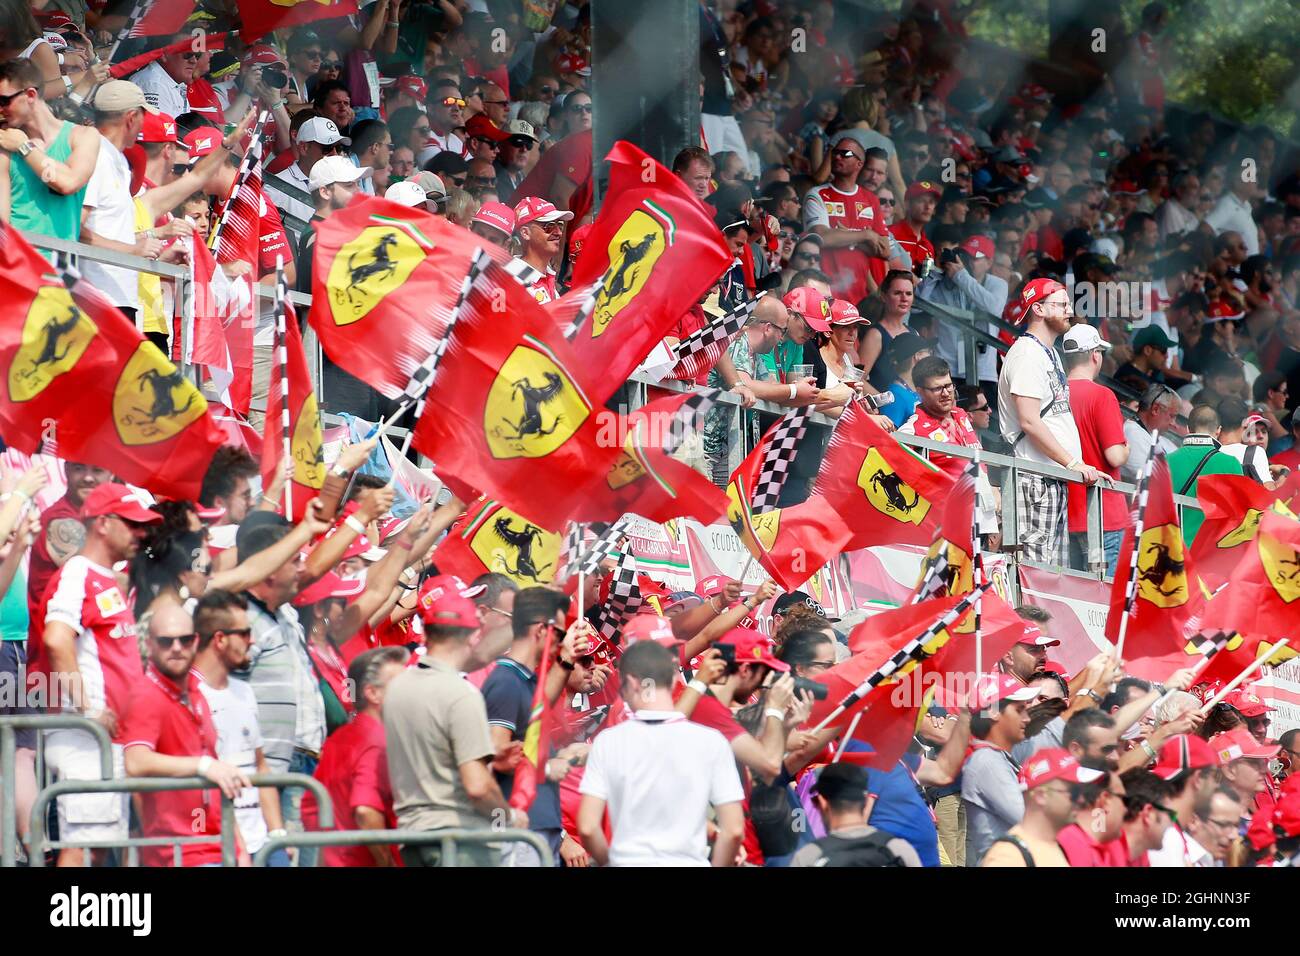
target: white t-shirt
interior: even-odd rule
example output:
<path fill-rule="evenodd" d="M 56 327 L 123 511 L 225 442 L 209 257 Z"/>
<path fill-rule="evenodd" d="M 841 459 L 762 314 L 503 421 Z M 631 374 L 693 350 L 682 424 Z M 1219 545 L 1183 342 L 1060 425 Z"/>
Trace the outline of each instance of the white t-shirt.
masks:
<path fill-rule="evenodd" d="M 1242 464 L 1244 474 L 1260 482 L 1267 482 L 1272 481 L 1267 455 L 1263 447 L 1256 445 L 1248 446 L 1240 442 L 1221 445 L 1220 451 L 1230 455 Z"/>
<path fill-rule="evenodd" d="M 709 866 L 706 820 L 708 807 L 741 801 L 744 795 L 730 745 L 720 732 L 689 721 L 679 712 L 640 711 L 624 722 L 601 732 L 594 740 L 579 792 L 606 800 L 611 826 L 610 864 L 614 866 Z"/>
<path fill-rule="evenodd" d="M 250 776 L 257 772 L 256 752 L 263 744 L 257 716 L 257 701 L 251 686 L 242 680 L 228 680 L 226 688 L 214 689 L 198 671 L 200 688 L 208 702 L 214 727 L 217 733 L 216 753 L 219 760 L 235 766 Z M 249 853 L 256 853 L 268 840 L 268 832 L 261 808 L 259 792 L 254 786 L 243 789 L 234 802 L 237 823 Z"/>
<path fill-rule="evenodd" d="M 142 90 L 146 103 L 174 118 L 189 111 L 186 84 L 177 82 L 168 74 L 159 61 L 154 61 L 127 79 Z"/>
<path fill-rule="evenodd" d="M 1042 420 L 1056 440 L 1071 458 L 1081 458 L 1081 446 L 1077 428 L 1070 407 L 1068 390 L 1062 364 L 1054 349 L 1050 349 L 1031 336 L 1021 335 L 1006 354 L 998 387 L 1000 424 L 1004 439 L 1014 444 L 1015 456 L 1039 463 L 1058 464 L 1041 452 L 1031 440 L 1023 435 L 1019 418 L 1012 395 L 1031 397 L 1038 402 Z"/>
<path fill-rule="evenodd" d="M 102 136 L 94 170 L 86 188 L 83 205 L 90 210 L 86 223 L 87 228 L 102 237 L 129 244 L 135 243 L 135 212 L 130 187 L 131 173 L 126 158 L 111 142 Z M 139 309 L 139 274 L 130 270 L 109 266 L 83 258 L 79 267 L 84 278 L 102 292 L 111 303 L 121 308 Z"/>
<path fill-rule="evenodd" d="M 1162 844 L 1160 848 L 1148 851 L 1148 862 L 1151 867 L 1211 867 L 1215 865 L 1212 855 L 1189 834 L 1172 825 L 1165 830 Z"/>

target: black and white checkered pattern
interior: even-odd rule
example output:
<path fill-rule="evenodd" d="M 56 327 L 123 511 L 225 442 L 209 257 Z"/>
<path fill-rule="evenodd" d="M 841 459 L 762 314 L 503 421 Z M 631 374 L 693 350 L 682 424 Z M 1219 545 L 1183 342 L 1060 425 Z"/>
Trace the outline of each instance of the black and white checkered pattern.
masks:
<path fill-rule="evenodd" d="M 773 429 L 757 480 L 751 494 L 751 510 L 755 515 L 777 509 L 782 488 L 789 472 L 799 444 L 804 435 L 811 408 L 806 406 L 789 410 Z"/>
<path fill-rule="evenodd" d="M 480 284 L 492 258 L 480 247 L 471 260 L 470 266 L 464 278 L 455 304 L 448 320 L 444 334 L 438 341 L 429 355 L 414 371 L 403 392 L 401 401 L 405 405 L 413 405 L 422 399 L 432 385 L 439 361 L 445 352 L 454 328 L 464 309 L 465 303 L 474 287 Z"/>
<path fill-rule="evenodd" d="M 1219 630 L 1212 633 L 1198 634 L 1190 638 L 1190 643 L 1194 648 L 1196 653 L 1205 657 L 1209 657 L 1222 650 L 1236 633 Z"/>
<path fill-rule="evenodd" d="M 243 186 L 247 183 L 256 167 L 260 166 L 262 159 L 262 131 L 271 115 L 270 110 L 262 109 L 253 128 L 254 133 L 250 147 L 241 158 L 240 164 L 229 195 L 226 197 L 221 216 L 209 238 L 208 245 L 214 257 L 218 254 L 218 245 L 222 231 L 231 217 L 235 206 L 235 198 Z"/>
<path fill-rule="evenodd" d="M 910 660 L 923 660 L 932 655 L 924 650 L 924 646 L 941 632 L 961 618 L 983 594 L 990 585 L 986 583 L 977 587 L 924 632 L 901 648 L 839 703 L 839 709 L 845 709 L 865 697 L 871 690 L 900 669 Z"/>
<path fill-rule="evenodd" d="M 571 568 L 576 569 L 581 556 L 587 527 L 581 522 L 569 522 L 567 531 L 563 542 L 559 559 L 557 576 L 560 580 L 571 575 Z"/>
<path fill-rule="evenodd" d="M 721 390 L 710 388 L 700 388 L 680 406 L 669 427 L 662 449 L 665 455 L 671 456 L 678 450 L 689 435 L 702 427 L 704 418 L 714 406 L 722 394 Z"/>
<path fill-rule="evenodd" d="M 607 642 L 614 643 L 625 622 L 638 612 L 644 602 L 638 586 L 636 559 L 629 553 L 619 553 L 607 601 L 598 610 L 595 625 L 597 631 Z"/>
<path fill-rule="evenodd" d="M 1019 542 L 1023 558 L 1030 561 L 1061 567 L 1068 565 L 1067 542 L 1067 486 L 1065 482 L 1039 475 L 1022 472 L 1018 475 L 1017 489 L 1017 513 Z"/>
<path fill-rule="evenodd" d="M 585 576 L 597 575 L 602 561 L 616 553 L 619 540 L 624 534 L 629 522 L 628 516 L 623 516 L 599 531 L 589 550 L 584 553 L 579 563 L 579 573 Z"/>
<path fill-rule="evenodd" d="M 674 350 L 678 363 L 671 374 L 672 378 L 691 379 L 697 377 L 702 370 L 713 365 L 726 349 L 732 338 L 741 331 L 754 311 L 762 294 L 734 310 L 715 319 L 709 324 L 680 340 Z"/>
<path fill-rule="evenodd" d="M 908 603 L 915 604 L 936 597 L 944 596 L 944 581 L 949 565 L 946 543 L 940 549 L 936 557 L 932 560 L 927 557 L 923 563 L 924 575 L 916 591 L 912 596 Z"/>
<path fill-rule="evenodd" d="M 583 298 L 581 306 L 573 320 L 565 329 L 563 333 L 566 340 L 571 341 L 576 339 L 594 311 L 597 302 L 611 273 L 608 269 L 604 274 L 591 285 Z"/>
<path fill-rule="evenodd" d="M 543 273 L 530 265 L 522 259 L 514 258 L 504 264 L 504 269 L 522 285 L 527 289 L 544 277 Z"/>
<path fill-rule="evenodd" d="M 282 257 L 277 256 L 277 269 L 273 303 L 276 324 L 277 344 L 276 348 L 280 377 L 280 386 L 282 458 L 279 466 L 282 471 L 292 459 L 292 446 L 287 345 L 287 322 L 288 286 Z M 291 482 L 285 482 L 285 514 L 292 517 L 292 495 Z"/>

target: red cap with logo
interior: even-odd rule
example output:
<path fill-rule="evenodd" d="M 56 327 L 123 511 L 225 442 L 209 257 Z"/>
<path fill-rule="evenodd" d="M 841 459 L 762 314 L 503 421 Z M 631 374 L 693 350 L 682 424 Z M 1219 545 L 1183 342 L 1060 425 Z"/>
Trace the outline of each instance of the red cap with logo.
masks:
<path fill-rule="evenodd" d="M 394 92 L 407 94 L 422 103 L 426 97 L 428 92 L 427 84 L 421 77 L 411 74 L 406 74 L 396 78 L 393 84 Z"/>
<path fill-rule="evenodd" d="M 774 655 L 774 643 L 768 636 L 756 630 L 737 627 L 728 632 L 718 643 L 729 644 L 735 648 L 735 660 L 737 664 L 750 663 L 763 664 L 779 672 L 786 672 L 790 669 L 789 665 L 777 659 Z"/>
<path fill-rule="evenodd" d="M 1172 780 L 1184 773 L 1199 769 L 1218 766 L 1220 762 L 1217 754 L 1207 742 L 1198 736 L 1186 734 L 1180 734 L 1166 740 L 1160 749 L 1158 759 L 1151 771 L 1164 780 Z"/>
<path fill-rule="evenodd" d="M 1063 748 L 1046 748 L 1033 753 L 1022 767 L 1018 776 L 1019 788 L 1023 791 L 1029 791 L 1054 780 L 1061 780 L 1071 783 L 1090 783 L 1102 777 L 1105 771 L 1091 769 L 1083 767 L 1076 758 Z"/>
<path fill-rule="evenodd" d="M 1037 278 L 1029 282 L 1023 287 L 1019 298 L 1026 317 L 1029 313 L 1029 307 L 1036 303 L 1044 300 L 1056 292 L 1065 288 L 1063 284 L 1056 280 L 1049 278 Z"/>
<path fill-rule="evenodd" d="M 1262 716 L 1273 711 L 1274 708 L 1266 704 L 1254 692 L 1238 689 L 1223 697 L 1223 702 L 1240 712 L 1244 717 L 1251 718 Z"/>
<path fill-rule="evenodd" d="M 288 66 L 275 48 L 267 44 L 261 43 L 253 45 L 246 50 L 242 62 L 252 64 Z"/>
<path fill-rule="evenodd" d="M 332 598 L 353 598 L 364 590 L 366 582 L 360 578 L 343 578 L 332 571 L 327 573 L 316 582 L 293 598 L 292 603 L 295 607 L 302 607 Z"/>
<path fill-rule="evenodd" d="M 1048 647 L 1060 645 L 1060 641 L 1044 634 L 1036 625 L 1031 624 L 1027 624 L 1021 637 L 1017 643 L 1041 647 Z"/>
<path fill-rule="evenodd" d="M 986 236 L 977 234 L 969 237 L 959 247 L 975 259 L 993 259 L 995 252 L 995 245 L 992 239 Z"/>
<path fill-rule="evenodd" d="M 158 512 L 151 510 L 137 494 L 125 485 L 113 482 L 99 485 L 91 491 L 84 501 L 81 513 L 83 518 L 114 515 L 127 521 L 139 523 L 157 523 L 162 521 L 162 517 Z"/>
<path fill-rule="evenodd" d="M 671 623 L 665 618 L 655 614 L 636 614 L 622 627 L 622 634 L 625 645 L 629 646 L 640 640 L 650 640 L 667 647 L 673 647 L 685 642 L 675 636 Z"/>
<path fill-rule="evenodd" d="M 711 575 L 698 582 L 695 589 L 696 593 L 707 599 L 723 593 L 726 584 L 730 579 L 724 575 Z"/>
<path fill-rule="evenodd" d="M 221 146 L 223 139 L 223 133 L 214 127 L 201 127 L 190 132 L 184 139 L 184 143 L 189 152 L 189 157 L 192 162 L 211 153 Z"/>
<path fill-rule="evenodd" d="M 1265 745 L 1258 742 L 1248 729 L 1241 726 L 1216 735 L 1209 740 L 1209 745 L 1215 752 L 1220 762 L 1226 764 L 1239 759 L 1270 759 L 1277 755 L 1281 748 L 1278 744 Z"/>
<path fill-rule="evenodd" d="M 515 207 L 516 223 L 516 228 L 536 222 L 549 223 L 570 220 L 574 217 L 573 212 L 566 210 L 559 210 L 553 203 L 535 196 L 526 198 Z"/>
<path fill-rule="evenodd" d="M 425 624 L 430 625 L 476 628 L 480 625 L 477 607 L 466 593 L 479 594 L 483 588 L 469 589 L 457 575 L 440 575 L 428 579 L 420 590 L 418 600 L 419 613 Z"/>
<path fill-rule="evenodd" d="M 509 132 L 497 126 L 484 114 L 479 113 L 470 118 L 466 124 L 466 133 L 468 137 L 476 137 L 495 142 L 503 142 L 511 137 Z"/>
<path fill-rule="evenodd" d="M 977 699 L 977 710 L 983 711 L 1002 701 L 1028 702 L 1037 698 L 1041 693 L 1039 688 L 1026 685 L 1009 674 L 999 673 L 981 675 L 978 682 Z"/>
<path fill-rule="evenodd" d="M 470 222 L 475 223 L 480 223 L 499 230 L 507 236 L 514 234 L 516 226 L 516 219 L 514 210 L 508 205 L 498 202 L 487 202 L 482 205 Z"/>
<path fill-rule="evenodd" d="M 184 147 L 185 143 L 178 138 L 176 120 L 171 116 L 164 113 L 151 114 L 145 111 L 143 126 L 137 138 L 137 142 L 148 143 L 170 143 Z"/>
<path fill-rule="evenodd" d="M 805 286 L 790 291 L 781 299 L 788 308 L 797 312 L 814 331 L 824 333 L 829 332 L 830 326 L 831 306 L 829 300 L 815 289 Z"/>
<path fill-rule="evenodd" d="M 932 182 L 927 180 L 921 180 L 913 183 L 907 187 L 904 198 L 906 202 L 922 196 L 930 195 L 937 199 L 942 198 L 942 191 L 939 186 Z"/>
<path fill-rule="evenodd" d="M 830 309 L 831 313 L 831 324 L 835 326 L 847 326 L 861 324 L 871 325 L 870 321 L 862 316 L 856 306 L 846 300 L 834 299 L 831 303 Z"/>

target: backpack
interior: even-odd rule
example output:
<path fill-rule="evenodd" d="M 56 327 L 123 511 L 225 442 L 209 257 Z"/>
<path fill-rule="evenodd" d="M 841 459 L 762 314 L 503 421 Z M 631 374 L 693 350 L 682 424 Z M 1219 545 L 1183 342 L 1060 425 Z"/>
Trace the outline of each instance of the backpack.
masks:
<path fill-rule="evenodd" d="M 878 830 L 864 837 L 843 837 L 831 834 L 813 842 L 822 850 L 823 855 L 816 865 L 820 867 L 905 867 L 905 862 L 886 845 L 896 837 Z"/>
<path fill-rule="evenodd" d="M 1022 857 L 1027 868 L 1032 868 L 1036 866 L 1034 859 L 1027 845 L 1019 838 L 1010 834 L 1006 834 L 997 838 L 990 844 L 990 848 L 998 843 L 1008 843 L 1016 847 Z"/>
<path fill-rule="evenodd" d="M 764 857 L 781 856 L 793 853 L 799 846 L 799 835 L 794 826 L 795 815 L 789 787 L 785 785 L 770 785 L 755 781 L 750 794 L 750 817 Z"/>

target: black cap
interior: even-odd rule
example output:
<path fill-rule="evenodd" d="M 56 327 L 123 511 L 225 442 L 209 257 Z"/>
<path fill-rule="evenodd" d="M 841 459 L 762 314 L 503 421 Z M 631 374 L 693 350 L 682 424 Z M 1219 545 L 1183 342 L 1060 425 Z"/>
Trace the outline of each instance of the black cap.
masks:
<path fill-rule="evenodd" d="M 775 600 L 773 614 L 784 614 L 789 607 L 796 604 L 803 603 L 821 617 L 827 617 L 824 608 L 804 591 L 794 591 L 782 595 Z"/>
<path fill-rule="evenodd" d="M 246 540 L 249 534 L 258 527 L 269 526 L 291 526 L 291 523 L 278 513 L 264 510 L 255 510 L 248 513 L 237 529 L 235 542 L 237 550 L 242 541 Z"/>
<path fill-rule="evenodd" d="M 865 800 L 868 787 L 868 776 L 865 768 L 852 764 L 840 762 L 827 765 L 820 772 L 813 788 L 814 792 L 829 801 L 852 801 Z"/>
<path fill-rule="evenodd" d="M 743 228 L 752 232 L 748 222 L 738 209 L 718 209 L 714 217 L 714 221 L 717 226 L 724 234 L 734 229 Z"/>

